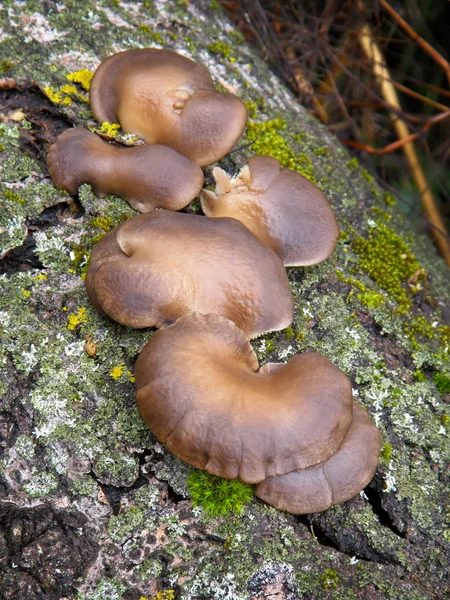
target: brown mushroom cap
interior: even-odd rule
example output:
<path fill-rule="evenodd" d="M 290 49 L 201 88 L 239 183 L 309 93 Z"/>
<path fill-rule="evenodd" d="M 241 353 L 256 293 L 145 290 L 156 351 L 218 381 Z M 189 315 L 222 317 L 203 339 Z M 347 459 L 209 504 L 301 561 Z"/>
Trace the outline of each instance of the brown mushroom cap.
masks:
<path fill-rule="evenodd" d="M 229 321 L 212 314 L 194 313 L 181 318 L 173 325 L 157 332 L 141 352 L 136 364 L 137 405 L 142 417 L 159 440 L 167 445 L 168 449 L 183 460 L 196 467 L 226 478 L 237 478 L 250 483 L 258 482 L 268 477 L 311 466 L 329 458 L 340 446 L 349 429 L 352 418 L 352 396 L 350 380 L 324 356 L 316 353 L 307 353 L 295 356 L 287 363 L 255 372 L 258 367 L 257 359 L 243 332 Z"/>
<path fill-rule="evenodd" d="M 171 148 L 159 145 L 144 145 L 131 148 L 121 148 L 108 143 L 89 131 L 81 128 L 69 129 L 59 136 L 49 150 L 47 157 L 48 169 L 57 188 L 66 190 L 71 194 L 76 194 L 80 185 L 86 183 L 91 185 L 95 194 L 100 197 L 113 193 L 125 199 L 134 208 L 142 212 L 147 212 L 161 207 L 173 210 L 180 210 L 189 204 L 197 195 L 203 183 L 203 172 L 199 166 Z"/>
<path fill-rule="evenodd" d="M 195 311 L 212 312 L 226 317 L 234 322 L 250 337 L 255 337 L 265 332 L 285 328 L 293 319 L 293 300 L 285 270 L 279 258 L 240 223 L 233 219 L 211 219 L 207 217 L 159 210 L 135 217 L 111 231 L 94 247 L 86 279 L 87 291 L 92 302 L 99 312 L 104 313 L 120 323 L 134 327 L 162 326 L 172 323 L 181 316 Z"/>
<path fill-rule="evenodd" d="M 216 181 L 216 193 L 204 189 L 201 193 L 201 201 L 203 212 L 210 217 L 232 217 L 238 219 L 266 245 L 271 248 L 280 256 L 285 266 L 304 266 L 317 264 L 331 255 L 337 244 L 339 230 L 335 216 L 326 198 L 319 188 L 297 172 L 282 167 L 276 159 L 266 156 L 254 156 L 236 177 L 231 180 L 222 169 L 216 168 L 212 171 Z"/>
<path fill-rule="evenodd" d="M 234 95 L 218 93 L 206 68 L 187 58 L 171 51 L 147 48 L 121 52 L 106 59 L 95 72 L 90 89 L 90 104 L 95 117 L 102 122 L 120 123 L 125 132 L 132 132 L 142 137 L 147 143 L 168 145 L 202 166 L 215 162 L 229 152 L 243 131 L 247 118 L 246 106 Z"/>
<path fill-rule="evenodd" d="M 259 483 L 256 488 L 256 495 L 269 504 L 277 508 L 295 514 L 304 514 L 324 511 L 333 505 L 342 503 L 354 497 L 371 481 L 377 467 L 381 444 L 379 431 L 373 424 L 367 412 L 354 403 L 352 424 L 340 448 L 329 458 L 316 466 L 275 477 L 270 477 Z"/>

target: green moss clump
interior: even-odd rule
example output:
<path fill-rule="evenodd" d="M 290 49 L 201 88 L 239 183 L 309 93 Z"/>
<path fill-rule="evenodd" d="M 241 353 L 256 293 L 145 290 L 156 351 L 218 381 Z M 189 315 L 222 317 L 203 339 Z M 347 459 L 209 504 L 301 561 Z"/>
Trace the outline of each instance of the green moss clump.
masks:
<path fill-rule="evenodd" d="M 410 295 L 405 287 L 409 279 L 420 270 L 420 265 L 411 250 L 401 237 L 383 223 L 379 223 L 369 230 L 369 238 L 357 237 L 352 243 L 352 248 L 360 257 L 359 266 L 384 290 L 398 303 L 398 313 L 406 313 L 411 305 Z"/>
<path fill-rule="evenodd" d="M 385 203 L 389 206 L 393 206 L 395 205 L 397 201 L 395 197 L 390 193 L 386 191 L 384 194 L 384 199 Z"/>
<path fill-rule="evenodd" d="M 145 24 L 140 24 L 138 27 L 139 31 L 146 35 L 150 36 L 154 42 L 160 45 L 164 45 L 165 41 L 164 36 L 157 32 L 153 31 L 153 30 L 149 25 Z"/>
<path fill-rule="evenodd" d="M 6 60 L 4 60 L 0 62 L 0 73 L 3 74 L 7 73 L 7 72 L 11 71 L 14 65 L 15 64 L 10 61 Z"/>
<path fill-rule="evenodd" d="M 317 183 L 313 171 L 312 159 L 307 155 L 302 153 L 298 154 L 294 152 L 286 139 L 282 136 L 280 132 L 286 130 L 287 124 L 284 119 L 279 118 L 262 122 L 249 121 L 247 125 L 247 137 L 252 143 L 252 150 L 255 154 L 271 156 L 279 161 L 282 166 L 296 171 L 314 183 Z"/>
<path fill-rule="evenodd" d="M 222 42 L 213 42 L 207 46 L 207 50 L 213 54 L 221 56 L 233 62 L 235 61 L 232 51 L 232 47 Z"/>
<path fill-rule="evenodd" d="M 435 373 L 433 376 L 433 382 L 435 383 L 436 387 L 441 395 L 450 394 L 450 377 L 447 376 L 441 373 Z"/>
<path fill-rule="evenodd" d="M 243 506 L 253 498 L 254 493 L 252 488 L 237 480 L 226 480 L 220 477 L 211 475 L 205 472 L 197 470 L 192 470 L 189 475 L 187 485 L 194 506 L 201 506 L 209 516 L 221 516 L 233 512 L 239 514 L 242 510 Z"/>
<path fill-rule="evenodd" d="M 322 588 L 327 590 L 336 588 L 339 581 L 339 577 L 335 570 L 331 569 L 327 569 L 323 574 L 321 578 Z"/>
<path fill-rule="evenodd" d="M 392 456 L 392 445 L 388 443 L 385 443 L 382 448 L 380 455 L 380 460 L 381 460 L 386 463 L 389 464 L 390 461 Z"/>
<path fill-rule="evenodd" d="M 424 373 L 422 371 L 418 370 L 416 370 L 413 375 L 414 375 L 415 380 L 421 383 L 425 382 L 426 381 L 426 377 Z"/>

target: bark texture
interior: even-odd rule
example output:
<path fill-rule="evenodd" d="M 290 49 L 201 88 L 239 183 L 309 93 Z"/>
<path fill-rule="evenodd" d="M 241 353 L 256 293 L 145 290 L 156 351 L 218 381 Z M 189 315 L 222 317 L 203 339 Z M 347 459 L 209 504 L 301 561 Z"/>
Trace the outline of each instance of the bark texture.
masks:
<path fill-rule="evenodd" d="M 369 174 L 295 100 L 224 17 L 216 2 L 90 0 L 56 3 L 45 0 L 5 1 L 0 8 L 0 190 L 2 206 L 0 217 L 1 278 L 0 311 L 1 474 L 0 479 L 0 597 L 6 599 L 138 600 L 143 598 L 216 599 L 445 599 L 449 588 L 449 375 L 450 315 L 448 270 L 425 235 L 411 230 L 398 202 L 380 189 Z M 147 46 L 173 49 L 203 62 L 219 85 L 238 94 L 248 104 L 250 119 L 239 148 L 219 163 L 228 172 L 236 172 L 251 154 L 269 154 L 316 182 L 333 204 L 341 227 L 340 244 L 332 257 L 317 267 L 288 269 L 296 303 L 294 324 L 286 330 L 256 339 L 253 344 L 261 363 L 286 360 L 295 353 L 311 350 L 323 353 L 351 377 L 357 400 L 372 414 L 383 435 L 383 454 L 374 480 L 359 497 L 316 516 L 293 517 L 252 499 L 240 513 L 211 518 L 199 507 L 193 508 L 186 483 L 189 469 L 157 443 L 138 416 L 134 401 L 133 368 L 138 352 L 153 332 L 130 330 L 98 316 L 87 299 L 82 277 L 91 248 L 102 234 L 135 212 L 116 196 L 98 200 L 85 185 L 75 200 L 53 188 L 45 164 L 45 150 L 58 134 L 72 125 L 97 127 L 85 99 L 88 76 L 105 57 L 122 49 Z M 188 210 L 199 212 L 198 201 Z"/>

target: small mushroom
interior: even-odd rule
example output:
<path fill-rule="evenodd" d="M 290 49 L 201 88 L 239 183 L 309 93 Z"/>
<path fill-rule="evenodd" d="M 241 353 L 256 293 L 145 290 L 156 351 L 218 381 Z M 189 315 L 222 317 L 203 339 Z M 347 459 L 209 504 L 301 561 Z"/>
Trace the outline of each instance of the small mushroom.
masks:
<path fill-rule="evenodd" d="M 131 206 L 141 212 L 147 212 L 159 207 L 175 210 L 180 210 L 189 204 L 192 199 L 196 197 L 203 183 L 203 173 L 200 167 L 171 148 L 160 145 L 145 145 L 128 148 L 122 148 L 108 143 L 89 131 L 81 128 L 72 128 L 61 134 L 49 149 L 47 161 L 50 174 L 57 188 L 66 190 L 72 195 L 76 194 L 80 185 L 86 183 L 91 185 L 95 194 L 101 198 L 111 192 L 128 201 Z"/>
<path fill-rule="evenodd" d="M 181 316 L 195 311 L 212 312 L 226 317 L 234 322 L 250 337 L 256 337 L 262 333 L 287 327 L 293 318 L 293 300 L 285 270 L 279 258 L 240 223 L 233 219 L 212 219 L 202 216 L 158 210 L 148 214 L 135 217 L 111 231 L 94 247 L 86 280 L 88 295 L 98 311 L 125 325 L 139 328 L 152 326 L 161 327 L 172 323 Z"/>
<path fill-rule="evenodd" d="M 227 93 L 218 93 L 206 68 L 187 58 L 171 51 L 149 48 L 123 51 L 104 60 L 94 74 L 90 90 L 90 104 L 95 117 L 100 121 L 119 122 L 124 131 L 137 134 L 150 144 L 167 144 L 202 167 L 215 162 L 229 152 L 243 131 L 247 118 L 246 106 L 234 95 Z"/>
<path fill-rule="evenodd" d="M 352 393 L 350 380 L 324 356 L 313 352 L 295 356 L 286 364 L 272 365 L 259 371 L 257 358 L 244 333 L 228 320 L 213 314 L 192 313 L 181 318 L 173 325 L 157 332 L 140 353 L 135 369 L 138 408 L 143 418 L 157 438 L 172 452 L 190 465 L 229 479 L 238 478 L 249 483 L 256 483 L 268 477 L 286 473 L 320 463 L 337 451 L 349 429 L 352 418 Z"/>
<path fill-rule="evenodd" d="M 326 198 L 319 188 L 297 172 L 282 167 L 276 159 L 266 156 L 253 156 L 236 177 L 230 178 L 221 168 L 214 168 L 213 173 L 216 183 L 215 193 L 206 189 L 201 192 L 201 201 L 203 212 L 210 217 L 232 217 L 238 219 L 266 245 L 271 248 L 280 256 L 285 266 L 305 266 L 317 264 L 331 255 L 337 244 L 339 230 L 335 216 Z"/>
<path fill-rule="evenodd" d="M 255 492 L 258 497 L 276 508 L 295 514 L 304 514 L 324 511 L 333 505 L 342 503 L 354 497 L 371 481 L 377 467 L 381 443 L 379 431 L 373 424 L 367 412 L 354 403 L 352 424 L 340 448 L 331 457 L 317 465 L 306 469 L 296 470 L 287 474 L 268 478 L 258 484 Z"/>

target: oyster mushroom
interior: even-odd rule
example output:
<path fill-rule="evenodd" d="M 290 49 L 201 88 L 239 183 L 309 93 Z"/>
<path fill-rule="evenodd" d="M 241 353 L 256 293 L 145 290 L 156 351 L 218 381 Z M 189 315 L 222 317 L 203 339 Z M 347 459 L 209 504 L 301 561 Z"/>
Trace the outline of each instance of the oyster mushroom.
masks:
<path fill-rule="evenodd" d="M 206 68 L 187 58 L 172 51 L 148 48 L 124 51 L 111 56 L 101 63 L 94 75 L 90 90 L 90 102 L 93 113 L 98 120 L 120 123 L 124 131 L 137 134 L 150 144 L 163 144 L 173 148 L 201 166 L 213 163 L 229 152 L 243 131 L 247 118 L 247 112 L 243 103 L 234 95 L 227 93 L 218 93 Z"/>
<path fill-rule="evenodd" d="M 159 210 L 135 217 L 111 231 L 94 247 L 86 280 L 87 291 L 92 302 L 98 311 L 125 325 L 141 328 L 151 326 L 162 327 L 193 311 L 212 312 L 226 317 L 234 322 L 250 337 L 256 337 L 262 333 L 287 327 L 293 317 L 293 300 L 285 270 L 279 258 L 240 223 L 233 219 L 211 219 L 207 217 Z"/>
<path fill-rule="evenodd" d="M 192 313 L 181 318 L 173 325 L 157 332 L 140 353 L 135 368 L 138 410 L 155 435 L 173 453 L 193 466 L 228 479 L 238 478 L 249 483 L 256 483 L 269 477 L 312 466 L 330 458 L 340 447 L 352 421 L 352 395 L 350 379 L 325 357 L 315 352 L 294 356 L 287 364 L 271 365 L 258 371 L 257 358 L 244 333 L 228 320 L 213 314 Z"/>
<path fill-rule="evenodd" d="M 91 185 L 95 194 L 101 198 L 111 192 L 128 201 L 131 206 L 141 212 L 147 212 L 159 207 L 175 210 L 182 210 L 198 194 L 203 183 L 203 173 L 200 167 L 171 148 L 160 145 L 144 145 L 131 148 L 121 148 L 108 143 L 89 131 L 81 128 L 72 128 L 61 134 L 50 148 L 47 157 L 49 172 L 57 188 L 66 190 L 71 194 L 76 194 L 80 185 L 86 183 Z"/>
<path fill-rule="evenodd" d="M 373 424 L 367 412 L 354 403 L 352 424 L 340 448 L 331 457 L 317 465 L 306 469 L 296 470 L 287 474 L 267 478 L 258 484 L 255 492 L 257 496 L 274 507 L 295 514 L 304 514 L 324 511 L 333 505 L 342 503 L 354 497 L 371 481 L 377 466 L 381 443 L 379 431 Z"/>
<path fill-rule="evenodd" d="M 297 172 L 282 167 L 276 159 L 266 156 L 253 156 L 236 177 L 230 178 L 221 168 L 214 168 L 213 173 L 216 183 L 215 193 L 208 190 L 201 190 L 201 201 L 203 212 L 210 217 L 232 217 L 238 219 L 264 243 L 279 255 L 285 266 L 304 266 L 317 264 L 332 254 L 338 241 L 339 228 L 332 209 L 324 195 L 319 188 Z"/>

